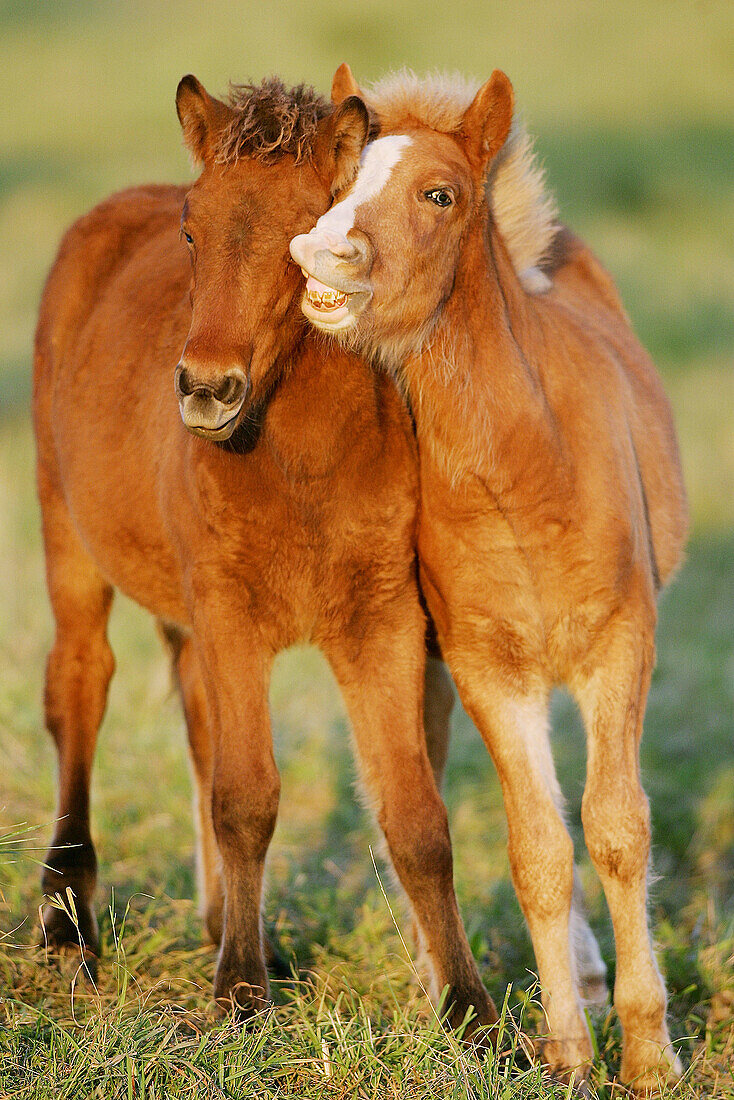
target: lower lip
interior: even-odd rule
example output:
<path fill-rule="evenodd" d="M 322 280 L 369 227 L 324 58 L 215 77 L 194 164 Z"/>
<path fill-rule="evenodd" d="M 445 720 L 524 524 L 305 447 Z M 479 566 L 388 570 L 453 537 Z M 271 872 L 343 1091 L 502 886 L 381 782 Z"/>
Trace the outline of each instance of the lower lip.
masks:
<path fill-rule="evenodd" d="M 184 426 L 192 433 L 211 440 L 217 440 L 223 438 L 229 438 L 233 431 L 235 423 L 239 415 L 240 410 L 239 408 L 235 414 L 222 424 L 215 428 L 209 428 L 205 426 L 188 425 L 184 419 Z"/>

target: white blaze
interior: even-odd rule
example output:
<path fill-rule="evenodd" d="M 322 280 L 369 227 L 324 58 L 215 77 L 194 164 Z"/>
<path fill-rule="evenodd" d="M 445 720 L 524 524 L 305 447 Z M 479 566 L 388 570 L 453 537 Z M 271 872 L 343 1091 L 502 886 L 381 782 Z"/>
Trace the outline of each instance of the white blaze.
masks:
<path fill-rule="evenodd" d="M 357 208 L 376 196 L 383 188 L 389 180 L 392 170 L 399 161 L 405 148 L 413 142 L 408 135 L 393 135 L 377 139 L 365 146 L 360 159 L 360 166 L 357 177 L 350 193 L 342 200 L 338 202 L 320 218 L 311 232 L 327 231 L 340 234 L 344 238 L 353 226 Z"/>

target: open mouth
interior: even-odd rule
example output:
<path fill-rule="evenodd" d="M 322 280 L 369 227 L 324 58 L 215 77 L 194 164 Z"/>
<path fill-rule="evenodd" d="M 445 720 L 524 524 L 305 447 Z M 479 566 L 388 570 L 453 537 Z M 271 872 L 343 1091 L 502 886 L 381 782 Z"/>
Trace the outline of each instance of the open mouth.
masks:
<path fill-rule="evenodd" d="M 302 308 L 307 317 L 315 323 L 320 321 L 331 328 L 339 322 L 350 319 L 349 302 L 352 295 L 338 290 L 323 283 L 302 269 L 306 282 L 306 287 L 302 302 Z"/>
<path fill-rule="evenodd" d="M 312 308 L 318 311 L 330 313 L 345 305 L 349 297 L 346 293 L 340 292 L 316 280 L 313 276 L 309 276 L 307 280 L 306 297 Z"/>

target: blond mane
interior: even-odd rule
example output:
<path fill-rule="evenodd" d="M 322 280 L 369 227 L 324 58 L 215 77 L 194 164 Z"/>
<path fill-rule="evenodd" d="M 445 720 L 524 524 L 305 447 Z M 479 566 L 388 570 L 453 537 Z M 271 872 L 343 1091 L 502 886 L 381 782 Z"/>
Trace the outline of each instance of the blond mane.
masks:
<path fill-rule="evenodd" d="M 550 281 L 542 271 L 543 264 L 550 256 L 554 240 L 559 229 L 555 199 L 546 189 L 544 172 L 537 159 L 532 140 L 523 124 L 516 119 L 504 146 L 492 163 L 487 175 L 486 190 L 493 216 L 507 248 L 515 270 L 528 291 L 536 293 L 549 289 Z M 379 118 L 381 131 L 392 131 L 413 124 L 446 133 L 455 133 L 460 129 L 463 116 L 480 85 L 457 74 L 436 73 L 420 78 L 412 70 L 404 69 L 380 79 L 365 90 L 365 100 Z"/>

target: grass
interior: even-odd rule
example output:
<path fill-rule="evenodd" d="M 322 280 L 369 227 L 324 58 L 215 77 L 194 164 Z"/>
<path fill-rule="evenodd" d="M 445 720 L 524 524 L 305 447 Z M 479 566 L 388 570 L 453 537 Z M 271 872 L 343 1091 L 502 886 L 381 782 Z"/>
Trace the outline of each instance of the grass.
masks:
<path fill-rule="evenodd" d="M 41 719 L 42 674 L 52 632 L 43 579 L 28 412 L 29 354 L 38 295 L 64 225 L 109 191 L 140 180 L 187 178 L 173 105 L 176 81 L 192 69 L 216 92 L 228 82 L 273 71 L 326 88 L 335 65 L 347 58 L 363 80 L 395 65 L 455 67 L 485 77 L 497 63 L 511 74 L 566 220 L 592 243 L 616 277 L 636 327 L 659 363 L 675 408 L 694 520 L 688 563 L 662 604 L 656 669 L 643 742 L 643 772 L 652 807 L 656 880 L 651 892 L 651 918 L 670 992 L 671 1027 L 688 1067 L 686 1079 L 665 1097 L 734 1097 L 734 646 L 730 621 L 734 600 L 734 312 L 734 199 L 731 8 L 723 3 L 592 3 L 488 4 L 481 0 L 433 12 L 411 0 L 350 3 L 322 14 L 311 5 L 274 0 L 264 9 L 223 0 L 208 4 L 92 3 L 20 4 L 0 1 L 0 62 L 14 98 L 0 133 L 0 1000 L 0 1097 L 397 1097 L 560 1097 L 568 1094 L 528 1062 L 519 1033 L 542 1029 L 529 940 L 509 881 L 500 790 L 486 752 L 466 716 L 458 710 L 446 785 L 461 909 L 482 975 L 498 1003 L 506 1002 L 507 1054 L 480 1063 L 437 1025 L 398 934 L 408 922 L 385 877 L 394 922 L 370 857 L 373 830 L 355 798 L 347 723 L 332 675 L 318 653 L 298 649 L 279 658 L 271 694 L 277 756 L 283 779 L 282 810 L 271 853 L 265 915 L 272 936 L 294 967 L 294 980 L 275 989 L 276 1008 L 247 1031 L 214 1017 L 210 996 L 215 953 L 204 944 L 194 901 L 193 835 L 183 725 L 151 623 L 123 598 L 112 615 L 111 636 L 119 664 L 99 745 L 92 807 L 101 867 L 99 897 L 104 954 L 96 991 L 82 979 L 75 959 L 48 968 L 36 943 L 39 872 L 54 813 L 54 753 Z M 580 823 L 584 746 L 577 714 L 568 698 L 557 698 L 555 752 L 595 928 L 613 977 L 613 940 L 604 901 L 583 847 Z M 593 1022 L 599 1055 L 593 1088 L 606 1097 L 621 1054 L 617 1020 L 610 1009 Z"/>

